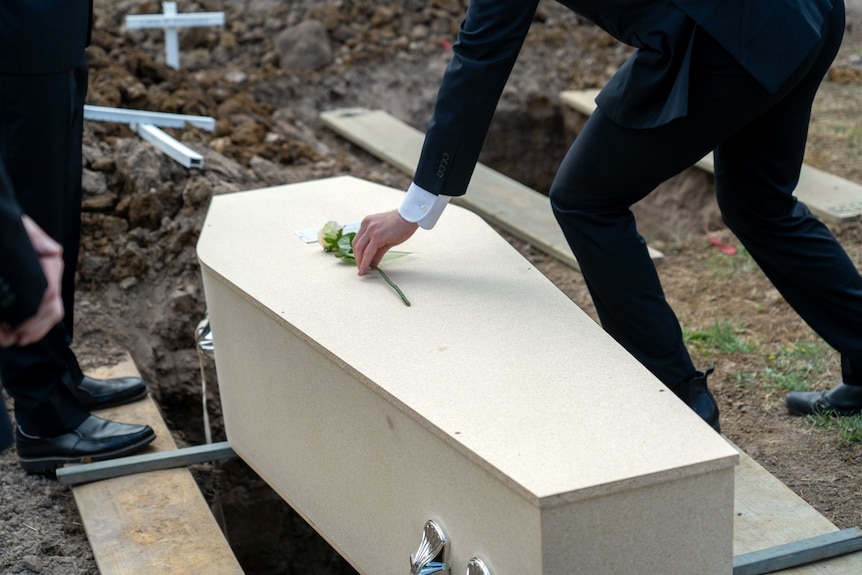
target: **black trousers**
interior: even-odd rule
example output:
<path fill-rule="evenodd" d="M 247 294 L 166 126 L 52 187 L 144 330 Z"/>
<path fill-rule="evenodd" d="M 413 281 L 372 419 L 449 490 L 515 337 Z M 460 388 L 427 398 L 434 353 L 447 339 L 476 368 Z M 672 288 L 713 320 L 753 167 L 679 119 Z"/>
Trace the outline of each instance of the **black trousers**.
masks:
<path fill-rule="evenodd" d="M 55 435 L 76 427 L 90 414 L 66 388 L 80 380 L 81 372 L 70 346 L 73 331 L 74 283 L 80 240 L 83 108 L 87 90 L 88 74 L 83 49 L 80 64 L 70 70 L 55 74 L 27 75 L 0 74 L 0 154 L 4 158 L 16 195 L 23 210 L 51 236 L 63 246 L 65 266 L 62 287 L 65 317 L 42 341 L 20 348 L 0 349 L 0 381 L 14 401 L 16 419 L 25 432 L 43 435 Z"/>
<path fill-rule="evenodd" d="M 813 329 L 841 354 L 844 383 L 862 385 L 862 277 L 830 231 L 793 195 L 800 173 L 814 96 L 839 47 L 844 29 L 844 7 L 840 1 L 824 27 L 822 43 L 778 93 L 770 94 L 700 28 L 695 33 L 688 115 L 656 128 L 636 130 L 617 125 L 599 110 L 592 115 L 562 162 L 550 193 L 553 211 L 579 263 L 604 329 L 668 386 L 674 388 L 688 382 L 696 371 L 684 344 L 678 320 L 667 303 L 658 276 L 629 208 L 662 182 L 685 169 L 714 149 L 716 198 L 724 220 L 787 301 Z"/>

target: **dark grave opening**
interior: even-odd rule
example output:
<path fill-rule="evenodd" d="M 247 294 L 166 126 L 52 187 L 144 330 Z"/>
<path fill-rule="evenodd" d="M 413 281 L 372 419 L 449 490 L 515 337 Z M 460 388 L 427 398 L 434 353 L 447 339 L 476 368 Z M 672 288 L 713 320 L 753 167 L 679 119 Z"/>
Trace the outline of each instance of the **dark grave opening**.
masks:
<path fill-rule="evenodd" d="M 494 118 L 480 158 L 483 164 L 547 196 L 560 162 L 588 118 L 545 96 L 536 96 L 517 106 L 501 105 Z M 658 186 L 649 196 L 632 207 L 641 234 L 650 243 L 664 244 L 677 242 L 724 228 L 714 196 L 714 186 L 712 174 L 693 166 Z M 621 164 L 620 169 L 625 170 L 626 166 Z"/>

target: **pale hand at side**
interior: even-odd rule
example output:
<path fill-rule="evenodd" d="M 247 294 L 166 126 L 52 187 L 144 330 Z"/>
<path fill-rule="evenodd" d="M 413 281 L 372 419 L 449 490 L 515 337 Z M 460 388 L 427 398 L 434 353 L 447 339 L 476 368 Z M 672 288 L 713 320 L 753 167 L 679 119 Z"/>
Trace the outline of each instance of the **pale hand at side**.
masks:
<path fill-rule="evenodd" d="M 18 326 L 14 330 L 4 324 L 0 324 L 0 346 L 4 347 L 14 345 L 24 346 L 41 340 L 53 326 L 64 318 L 64 310 L 61 295 L 61 281 L 64 267 L 62 255 L 63 251 L 62 246 L 45 233 L 32 219 L 25 215 L 22 219 L 22 223 L 39 258 L 40 263 L 48 284 L 36 314 Z"/>

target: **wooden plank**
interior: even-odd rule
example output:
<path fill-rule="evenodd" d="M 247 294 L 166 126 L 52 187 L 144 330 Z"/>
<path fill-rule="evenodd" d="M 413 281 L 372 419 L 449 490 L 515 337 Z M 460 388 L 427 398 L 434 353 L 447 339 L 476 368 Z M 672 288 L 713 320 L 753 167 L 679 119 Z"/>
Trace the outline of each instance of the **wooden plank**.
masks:
<path fill-rule="evenodd" d="M 60 484 L 77 484 L 151 471 L 181 467 L 215 460 L 232 458 L 237 456 L 226 441 L 212 444 L 194 446 L 168 451 L 159 451 L 117 458 L 109 460 L 68 466 L 57 470 L 57 479 Z"/>
<path fill-rule="evenodd" d="M 452 201 L 474 212 L 489 222 L 578 270 L 578 265 L 552 212 L 546 196 L 482 164 L 477 164 L 466 194 Z M 383 111 L 353 108 L 325 112 L 321 114 L 322 121 L 335 132 L 412 177 L 420 156 L 424 134 Z M 660 251 L 649 248 L 651 259 L 659 263 L 663 257 Z"/>
<path fill-rule="evenodd" d="M 862 185 L 807 165 L 803 166 L 796 192 L 796 196 L 808 206 L 812 212 L 827 221 L 838 223 L 844 223 L 858 221 L 862 215 Z"/>
<path fill-rule="evenodd" d="M 838 528 L 776 478 L 737 447 L 740 453 L 740 463 L 736 470 L 734 529 L 734 557 L 779 546 L 792 544 L 812 538 L 838 532 Z M 856 553 L 784 570 L 781 575 L 857 575 L 862 572 L 862 554 Z"/>
<path fill-rule="evenodd" d="M 833 223 L 845 223 L 855 221 L 862 217 L 862 185 L 803 163 L 798 185 L 795 191 L 796 197 L 807 205 L 812 212 L 825 221 Z M 599 91 L 600 90 L 565 91 L 560 94 L 561 101 L 571 109 L 586 116 L 591 115 L 596 107 L 595 98 Z M 695 164 L 698 168 L 714 174 L 714 155 L 710 153 Z"/>
<path fill-rule="evenodd" d="M 72 491 L 101 575 L 139 575 L 143 573 L 158 573 L 162 575 L 237 575 L 243 572 L 188 469 L 178 468 L 125 476 L 74 486 Z M 149 397 L 128 405 L 97 411 L 99 416 L 131 423 L 148 423 L 155 431 L 158 437 L 142 454 L 175 450 L 177 447 L 153 399 Z M 90 372 L 92 376 L 101 378 L 139 375 L 131 358 L 122 363 Z"/>
<path fill-rule="evenodd" d="M 741 555 L 734 558 L 734 575 L 761 575 L 811 563 L 862 550 L 862 533 L 857 527 L 829 533 L 807 539 Z"/>

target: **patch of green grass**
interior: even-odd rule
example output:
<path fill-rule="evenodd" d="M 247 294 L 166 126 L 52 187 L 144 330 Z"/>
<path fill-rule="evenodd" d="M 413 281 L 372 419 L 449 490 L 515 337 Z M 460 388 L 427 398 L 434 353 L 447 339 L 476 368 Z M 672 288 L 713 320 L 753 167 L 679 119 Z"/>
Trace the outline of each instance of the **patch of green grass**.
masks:
<path fill-rule="evenodd" d="M 676 238 L 670 240 L 651 242 L 651 245 L 666 255 L 677 255 L 683 253 L 686 249 L 686 244 Z"/>
<path fill-rule="evenodd" d="M 727 254 L 717 250 L 713 252 L 707 257 L 706 264 L 709 271 L 713 277 L 724 277 L 731 276 L 739 272 L 745 272 L 758 269 L 757 265 L 747 250 L 741 246 L 733 246 L 737 248 L 737 254 Z"/>
<path fill-rule="evenodd" d="M 808 389 L 808 382 L 816 380 L 816 375 L 826 370 L 826 362 L 829 358 L 826 345 L 822 340 L 798 342 L 782 346 L 777 352 L 769 355 L 765 358 L 767 364 L 759 374 L 767 383 L 768 388 L 792 391 L 804 391 Z"/>
<path fill-rule="evenodd" d="M 759 376 L 766 380 L 768 389 L 778 389 L 790 391 L 804 391 L 808 389 L 807 381 L 809 376 L 808 372 L 780 370 L 767 366 L 761 370 Z"/>
<path fill-rule="evenodd" d="M 726 321 L 717 321 L 712 326 L 698 330 L 683 330 L 683 336 L 685 343 L 693 348 L 698 353 L 707 354 L 711 351 L 718 351 L 726 353 L 740 352 L 745 353 L 752 353 L 757 347 L 756 343 L 744 339 L 740 336 L 746 330 L 746 326 L 736 324 Z"/>
<path fill-rule="evenodd" d="M 862 144 L 862 130 L 843 125 L 834 126 L 834 131 L 835 135 L 845 138 L 851 148 L 859 146 Z"/>
<path fill-rule="evenodd" d="M 742 370 L 735 370 L 725 376 L 725 381 L 731 382 L 738 388 L 746 388 L 755 383 L 755 377 L 750 372 Z"/>
<path fill-rule="evenodd" d="M 814 427 L 839 434 L 841 438 L 841 444 L 846 446 L 857 443 L 862 443 L 862 415 L 846 416 L 838 416 L 830 414 L 818 414 L 806 416 L 807 421 Z"/>

